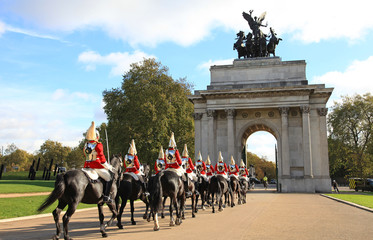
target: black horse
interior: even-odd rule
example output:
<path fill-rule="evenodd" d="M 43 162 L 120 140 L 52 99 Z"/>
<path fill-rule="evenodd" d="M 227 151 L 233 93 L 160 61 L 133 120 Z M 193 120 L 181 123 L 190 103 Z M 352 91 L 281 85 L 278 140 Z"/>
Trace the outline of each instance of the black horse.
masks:
<path fill-rule="evenodd" d="M 68 233 L 68 224 L 77 207 L 80 202 L 88 204 L 97 204 L 98 206 L 100 225 L 100 231 L 103 237 L 107 237 L 105 230 L 106 226 L 110 226 L 117 215 L 117 210 L 114 202 L 107 203 L 112 213 L 112 217 L 107 224 L 107 225 L 103 223 L 104 219 L 103 210 L 103 200 L 102 196 L 104 184 L 100 178 L 96 181 L 92 181 L 82 170 L 79 169 L 75 170 L 71 170 L 65 173 L 59 174 L 56 179 L 54 189 L 42 205 L 37 209 L 41 212 L 57 200 L 58 200 L 58 207 L 53 211 L 53 215 L 56 226 L 56 235 L 54 235 L 53 239 L 58 239 L 61 232 L 61 228 L 59 222 L 59 217 L 62 210 L 68 205 L 68 209 L 63 217 L 64 240 L 69 240 L 71 239 Z M 114 170 L 113 182 L 109 197 L 114 198 L 117 192 L 117 181 L 121 172 L 121 165 L 122 161 L 119 156 L 113 156 L 110 162 Z"/>
<path fill-rule="evenodd" d="M 249 188 L 249 183 L 247 179 L 240 177 L 239 182 L 240 180 L 241 189 L 241 193 L 242 203 L 245 204 L 246 202 L 246 193 L 248 192 Z"/>
<path fill-rule="evenodd" d="M 271 53 L 272 53 L 275 58 L 275 55 L 276 57 L 275 52 L 276 47 L 282 39 L 281 38 L 277 38 L 277 35 L 272 28 L 270 28 L 271 36 L 271 37 L 267 46 L 267 56 L 269 57 Z"/>
<path fill-rule="evenodd" d="M 195 209 L 195 211 L 198 212 L 198 200 L 200 196 L 201 198 L 201 209 L 205 210 L 205 206 L 204 206 L 208 199 L 209 193 L 208 191 L 209 183 L 206 178 L 202 177 L 200 173 L 198 171 L 197 173 L 197 189 L 199 193 L 200 194 L 196 196 Z"/>
<path fill-rule="evenodd" d="M 238 205 L 241 205 L 241 187 L 238 178 L 231 176 L 230 178 L 230 182 L 232 194 L 232 205 L 235 206 L 234 199 L 237 194 L 238 201 Z"/>
<path fill-rule="evenodd" d="M 235 35 L 237 35 L 237 40 L 234 44 L 233 46 L 233 50 L 237 50 L 238 55 L 238 59 L 242 58 L 240 57 L 246 58 L 247 56 L 246 46 L 244 44 L 245 36 L 243 31 L 241 31 Z"/>
<path fill-rule="evenodd" d="M 212 213 L 215 213 L 214 200 L 214 196 L 216 193 L 216 199 L 218 203 L 219 209 L 217 210 L 222 211 L 223 211 L 223 204 L 222 195 L 226 196 L 225 197 L 225 204 L 228 202 L 229 205 L 229 194 L 232 200 L 233 196 L 229 186 L 228 182 L 223 176 L 219 175 L 214 175 L 210 180 L 209 188 L 208 188 L 210 195 L 211 193 L 212 209 Z M 231 207 L 233 207 L 233 203 L 232 201 Z"/>
<path fill-rule="evenodd" d="M 119 199 L 123 200 L 122 201 L 117 218 L 117 225 L 119 229 L 123 229 L 123 226 L 121 220 L 123 212 L 128 200 L 130 200 L 131 212 L 131 221 L 132 225 L 136 225 L 136 221 L 134 219 L 134 201 L 138 199 L 142 200 L 146 205 L 146 210 L 143 218 L 146 219 L 148 213 L 149 203 L 147 198 L 144 193 L 144 190 L 140 181 L 141 180 L 135 180 L 134 177 L 129 174 L 124 173 L 122 175 L 117 195 L 115 199 L 117 209 L 119 206 Z M 144 172 L 145 176 L 143 176 L 143 180 L 147 183 L 148 176 L 150 169 L 149 165 L 144 165 Z"/>
<path fill-rule="evenodd" d="M 184 207 L 185 201 L 185 191 L 183 182 L 176 172 L 167 170 L 158 173 L 150 182 L 149 180 L 149 187 L 148 185 L 150 195 L 149 199 L 150 203 L 151 212 L 154 218 L 154 231 L 159 230 L 158 213 L 162 208 L 162 197 L 170 197 L 170 205 L 169 209 L 170 213 L 170 226 L 179 225 L 182 223 L 181 216 L 181 212 Z M 176 223 L 173 216 L 173 208 L 175 208 L 176 214 Z"/>

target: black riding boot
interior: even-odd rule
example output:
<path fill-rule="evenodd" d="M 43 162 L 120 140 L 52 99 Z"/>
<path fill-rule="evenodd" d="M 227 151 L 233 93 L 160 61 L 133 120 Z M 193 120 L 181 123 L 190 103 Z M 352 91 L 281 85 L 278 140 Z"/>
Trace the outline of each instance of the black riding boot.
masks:
<path fill-rule="evenodd" d="M 114 180 L 109 180 L 111 181 L 106 181 L 105 185 L 104 186 L 104 190 L 103 199 L 104 203 L 111 203 L 112 201 L 112 199 L 110 197 L 110 192 L 113 181 Z"/>
<path fill-rule="evenodd" d="M 198 181 L 194 183 L 195 185 L 195 190 L 196 196 L 199 196 L 200 194 L 198 190 L 200 186 L 199 182 Z"/>
<path fill-rule="evenodd" d="M 186 198 L 191 197 L 193 193 L 189 190 L 188 177 L 186 172 L 183 177 L 185 178 L 183 179 L 182 177 L 183 184 L 184 182 L 185 196 Z"/>

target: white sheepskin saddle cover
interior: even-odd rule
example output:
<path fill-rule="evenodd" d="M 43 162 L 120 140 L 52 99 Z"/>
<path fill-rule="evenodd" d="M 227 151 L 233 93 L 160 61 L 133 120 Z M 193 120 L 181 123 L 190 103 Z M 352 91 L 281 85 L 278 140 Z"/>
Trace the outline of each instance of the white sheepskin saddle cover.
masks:
<path fill-rule="evenodd" d="M 126 172 L 123 174 L 126 174 L 132 176 L 137 182 L 139 179 L 139 177 L 137 176 L 138 175 L 133 172 Z"/>
<path fill-rule="evenodd" d="M 89 168 L 82 168 L 81 170 L 86 173 L 91 180 L 97 180 L 99 177 L 98 173 L 93 169 Z"/>
<path fill-rule="evenodd" d="M 173 171 L 174 172 L 180 177 L 185 173 L 184 169 L 180 168 L 178 169 L 172 168 L 168 168 L 164 171 Z"/>

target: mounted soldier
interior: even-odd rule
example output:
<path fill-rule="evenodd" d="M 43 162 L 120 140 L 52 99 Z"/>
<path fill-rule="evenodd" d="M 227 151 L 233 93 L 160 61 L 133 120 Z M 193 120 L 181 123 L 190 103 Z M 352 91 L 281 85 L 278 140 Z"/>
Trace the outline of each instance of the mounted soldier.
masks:
<path fill-rule="evenodd" d="M 159 173 L 159 172 L 164 170 L 165 168 L 165 157 L 164 153 L 163 148 L 164 147 L 160 146 L 159 155 L 157 160 L 156 161 L 155 166 L 154 164 L 155 175 Z"/>
<path fill-rule="evenodd" d="M 180 156 L 180 154 L 177 148 L 174 136 L 174 134 L 172 131 L 171 135 L 168 148 L 166 151 L 166 171 L 172 171 L 176 172 L 179 177 L 181 177 L 182 180 L 184 184 L 185 190 L 185 194 L 187 197 L 192 195 L 188 188 L 188 177 L 186 172 L 182 167 L 182 160 Z"/>
<path fill-rule="evenodd" d="M 195 182 L 197 181 L 197 177 L 195 173 L 194 172 L 195 168 L 193 163 L 191 159 L 188 154 L 187 145 L 186 143 L 184 146 L 183 154 L 182 152 L 182 156 L 183 166 L 185 162 L 185 170 L 187 174 L 189 179 Z"/>
<path fill-rule="evenodd" d="M 113 177 L 112 166 L 107 163 L 104 153 L 102 144 L 99 140 L 99 132 L 95 128 L 95 124 L 93 120 L 92 123 L 86 134 L 86 138 L 87 142 L 84 146 L 84 154 L 86 158 L 83 169 L 81 169 L 89 175 L 90 173 L 89 169 L 93 169 L 105 182 L 104 186 L 103 199 L 104 203 L 109 203 L 112 201 L 109 195 L 113 181 Z"/>
<path fill-rule="evenodd" d="M 231 160 L 228 171 L 229 175 L 229 177 L 234 177 L 238 180 L 239 173 L 239 169 L 237 165 L 235 163 L 233 156 L 231 156 Z"/>
<path fill-rule="evenodd" d="M 209 181 L 210 181 L 211 178 L 214 174 L 215 173 L 213 165 L 212 165 L 209 157 L 208 155 L 206 162 L 206 175 Z"/>
<path fill-rule="evenodd" d="M 206 165 L 203 161 L 201 153 L 199 152 L 198 158 L 196 162 L 196 165 L 197 171 L 201 177 L 203 177 L 207 182 L 206 169 Z"/>
<path fill-rule="evenodd" d="M 221 152 L 220 150 L 219 153 L 218 161 L 215 166 L 215 169 L 216 175 L 220 175 L 224 177 L 227 181 L 228 180 L 227 171 L 228 171 L 227 166 L 223 159 Z"/>
<path fill-rule="evenodd" d="M 132 138 L 128 152 L 125 157 L 124 166 L 125 169 L 124 174 L 127 174 L 132 176 L 135 181 L 139 181 L 142 187 L 143 193 L 145 197 L 149 194 L 146 189 L 145 182 L 143 178 L 143 174 L 140 170 L 140 163 L 138 159 L 137 152 L 135 145 L 135 142 Z"/>
<path fill-rule="evenodd" d="M 245 165 L 243 160 L 241 158 L 241 161 L 239 169 L 239 176 L 240 174 L 239 178 L 241 179 L 245 179 L 243 180 L 249 181 L 248 177 L 249 175 L 248 171 Z"/>

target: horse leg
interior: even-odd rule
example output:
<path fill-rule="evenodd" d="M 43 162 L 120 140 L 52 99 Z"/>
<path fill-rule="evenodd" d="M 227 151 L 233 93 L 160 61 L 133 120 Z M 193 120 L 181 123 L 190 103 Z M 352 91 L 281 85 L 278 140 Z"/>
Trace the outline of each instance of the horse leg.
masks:
<path fill-rule="evenodd" d="M 154 218 L 154 229 L 152 230 L 157 231 L 160 229 L 159 224 L 158 217 L 158 213 L 153 213 L 154 215 L 153 214 Z"/>
<path fill-rule="evenodd" d="M 130 202 L 131 212 L 131 221 L 132 225 L 136 225 L 136 221 L 134 219 L 134 202 L 131 198 Z"/>
<path fill-rule="evenodd" d="M 219 205 L 218 211 L 220 211 L 220 212 L 224 210 L 223 201 L 223 193 L 218 193 L 217 195 L 218 207 Z"/>
<path fill-rule="evenodd" d="M 173 216 L 173 199 L 174 198 L 170 197 L 170 204 L 169 208 L 170 216 L 170 226 L 174 226 L 175 224 Z"/>
<path fill-rule="evenodd" d="M 198 211 L 198 204 L 199 196 L 201 196 L 201 201 L 202 203 L 203 193 L 199 192 L 201 193 L 198 195 L 196 195 L 195 202 L 195 208 L 194 212 L 197 213 Z"/>
<path fill-rule="evenodd" d="M 59 200 L 58 206 L 56 208 L 53 212 L 53 215 L 56 227 L 56 235 L 52 238 L 55 239 L 59 239 L 59 236 L 61 232 L 61 229 L 59 221 L 59 217 L 62 210 L 63 209 L 64 209 L 67 204 L 66 203 Z"/>
<path fill-rule="evenodd" d="M 119 229 L 123 229 L 124 228 L 121 222 L 122 215 L 127 202 L 127 198 L 123 197 L 122 200 L 121 206 L 119 212 L 119 214 L 117 216 L 117 225 Z"/>
<path fill-rule="evenodd" d="M 112 213 L 112 215 L 111 219 L 107 222 L 106 226 L 111 226 L 114 220 L 118 215 L 118 213 L 116 205 L 114 202 L 110 202 L 112 203 L 107 203 L 107 205 Z"/>
<path fill-rule="evenodd" d="M 215 193 L 213 193 L 211 194 L 212 206 L 212 213 L 215 213 L 214 198 Z"/>
<path fill-rule="evenodd" d="M 145 205 L 146 203 L 146 208 L 145 212 L 143 216 L 143 219 L 147 219 L 148 217 L 149 204 L 146 200 Z"/>
<path fill-rule="evenodd" d="M 176 225 L 180 225 L 182 222 L 182 217 L 181 219 L 182 212 L 184 215 L 185 203 L 185 195 L 183 195 L 177 198 L 175 195 L 175 200 L 174 206 L 176 210 Z"/>
<path fill-rule="evenodd" d="M 162 206 L 161 218 L 165 218 L 164 214 L 164 210 L 165 204 L 167 197 L 164 197 L 163 201 Z"/>
<path fill-rule="evenodd" d="M 63 221 L 64 235 L 64 239 L 67 240 L 71 240 L 73 239 L 69 237 L 68 230 L 68 224 L 72 215 L 73 215 L 76 210 L 78 203 L 79 202 L 74 202 L 70 205 L 68 205 L 68 208 L 66 212 L 63 217 Z"/>
<path fill-rule="evenodd" d="M 192 218 L 195 218 L 195 208 L 196 210 L 195 202 L 196 194 L 194 193 L 192 197 Z"/>
<path fill-rule="evenodd" d="M 100 223 L 100 231 L 102 235 L 102 237 L 107 237 L 107 235 L 105 231 L 107 225 L 105 224 L 104 223 L 103 205 L 102 203 L 100 204 L 98 204 L 99 219 Z"/>

